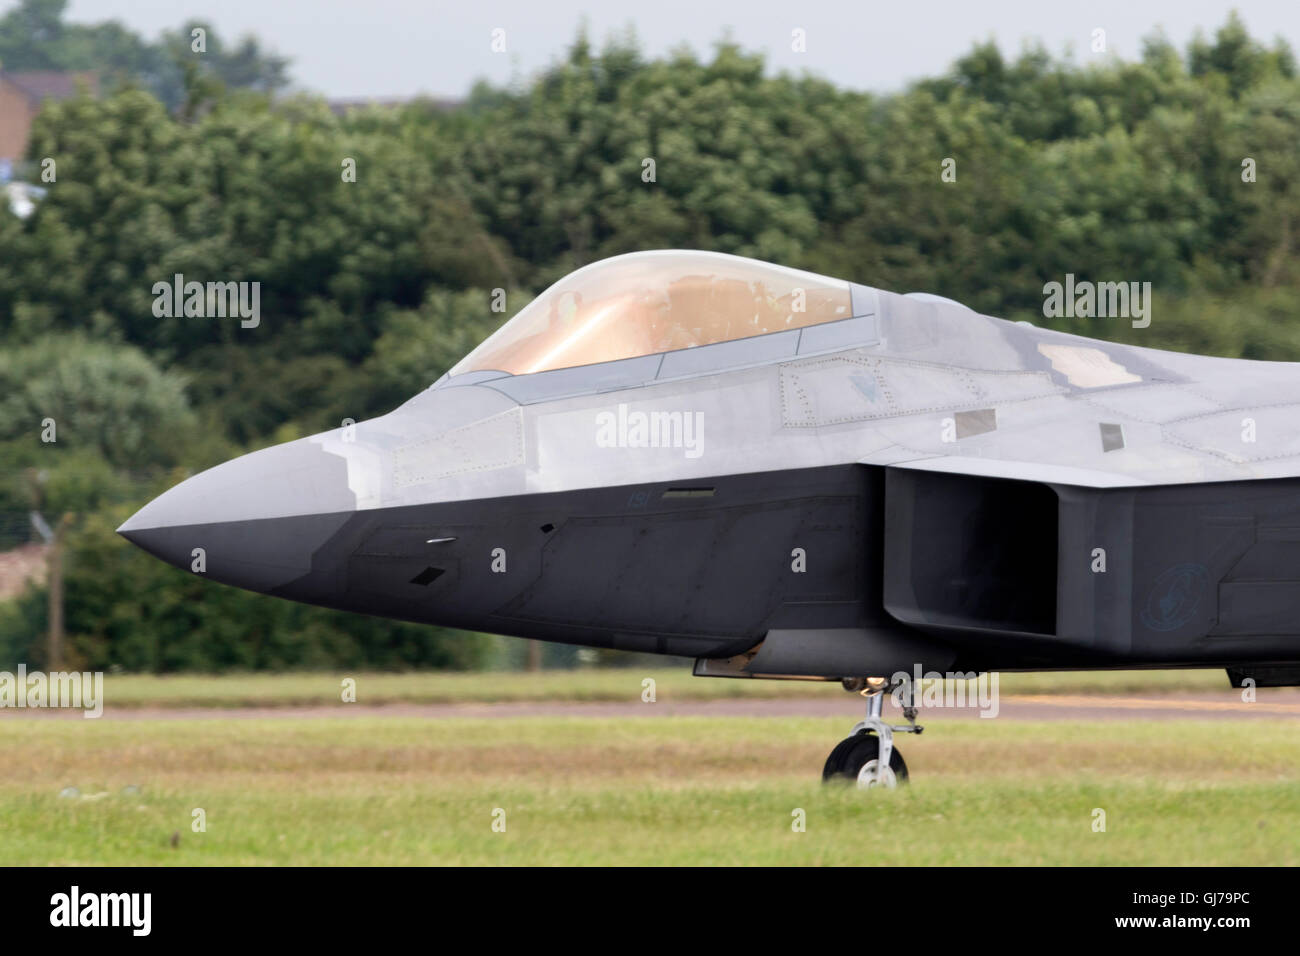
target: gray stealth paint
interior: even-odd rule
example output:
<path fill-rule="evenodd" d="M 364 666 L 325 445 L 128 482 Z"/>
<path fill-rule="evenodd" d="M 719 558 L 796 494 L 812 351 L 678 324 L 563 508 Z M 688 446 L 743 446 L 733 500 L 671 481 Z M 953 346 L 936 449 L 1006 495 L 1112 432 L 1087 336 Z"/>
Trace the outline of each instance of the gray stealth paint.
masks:
<path fill-rule="evenodd" d="M 204 524 L 247 520 L 251 518 L 352 511 L 357 507 L 357 497 L 349 485 L 347 463 L 343 458 L 330 454 L 309 438 L 247 454 L 195 475 L 151 501 L 126 521 L 118 530 L 134 542 L 131 533 L 172 526 L 184 526 L 201 519 Z"/>
<path fill-rule="evenodd" d="M 943 300 L 851 286 L 854 318 L 704 347 L 527 375 L 478 372 L 444 378 L 388 415 L 241 458 L 191 479 L 146 506 L 120 529 L 127 538 L 185 569 L 203 547 L 210 577 L 247 588 L 348 610 L 573 643 L 702 656 L 733 656 L 775 631 L 807 634 L 805 669 L 873 666 L 861 647 L 815 650 L 864 632 L 927 638 L 956 652 L 959 669 L 1255 663 L 1281 667 L 1300 660 L 1300 550 L 1293 541 L 1300 519 L 1300 373 L 1293 364 L 1239 361 L 1140 349 L 1004 322 Z M 659 449 L 595 447 L 595 416 L 621 405 L 703 415 L 705 452 L 693 458 Z M 663 498 L 666 489 L 715 486 L 710 498 Z M 499 546 L 510 553 L 508 574 L 490 574 L 488 553 Z M 807 576 L 789 571 L 794 547 L 808 550 Z M 1243 442 L 1241 421 L 1258 422 L 1258 441 Z M 957 420 L 958 442 L 945 441 L 942 420 Z M 1108 556 L 1104 574 L 1089 569 L 1098 548 Z"/>

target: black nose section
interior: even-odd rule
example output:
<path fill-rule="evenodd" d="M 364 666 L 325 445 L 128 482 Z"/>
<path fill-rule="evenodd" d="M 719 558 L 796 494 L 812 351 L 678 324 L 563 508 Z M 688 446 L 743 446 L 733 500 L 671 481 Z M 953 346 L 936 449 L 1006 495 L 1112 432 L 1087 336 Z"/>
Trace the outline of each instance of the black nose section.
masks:
<path fill-rule="evenodd" d="M 141 509 L 117 530 L 123 537 L 155 556 L 182 569 L 246 589 L 264 592 L 274 590 L 310 572 L 319 549 L 355 513 L 356 497 L 348 485 L 347 462 L 307 439 L 249 454 L 210 469 L 174 487 Z"/>
<path fill-rule="evenodd" d="M 227 584 L 264 593 L 276 590 L 310 573 L 321 547 L 351 518 L 350 512 L 325 515 L 298 516 L 207 524 L 178 525 L 153 528 L 119 530 L 122 536 L 149 553 L 181 569 Z"/>

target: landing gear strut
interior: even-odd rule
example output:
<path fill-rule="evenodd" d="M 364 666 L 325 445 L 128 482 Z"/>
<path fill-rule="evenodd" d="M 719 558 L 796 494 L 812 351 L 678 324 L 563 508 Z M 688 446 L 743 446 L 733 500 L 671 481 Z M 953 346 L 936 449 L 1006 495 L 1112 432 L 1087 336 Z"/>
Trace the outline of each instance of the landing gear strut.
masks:
<path fill-rule="evenodd" d="M 904 706 L 903 713 L 908 725 L 888 725 L 882 719 L 884 698 L 892 689 L 883 678 L 852 678 L 841 682 L 847 691 L 861 693 L 867 700 L 866 718 L 854 726 L 849 737 L 839 743 L 828 757 L 823 772 L 823 781 L 855 783 L 858 788 L 884 787 L 892 790 L 908 779 L 907 767 L 900 753 L 893 745 L 893 733 L 900 732 L 920 734 L 924 728 L 917 724 L 912 685 L 907 681 L 902 686 Z"/>

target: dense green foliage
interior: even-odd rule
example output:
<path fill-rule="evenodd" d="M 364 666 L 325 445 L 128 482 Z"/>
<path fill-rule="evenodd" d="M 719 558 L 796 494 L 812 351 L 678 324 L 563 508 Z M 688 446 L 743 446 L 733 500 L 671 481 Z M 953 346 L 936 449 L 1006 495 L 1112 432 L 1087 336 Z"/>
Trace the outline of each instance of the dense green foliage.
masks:
<path fill-rule="evenodd" d="M 138 87 L 49 107 L 39 117 L 28 158 L 56 160 L 57 180 L 28 220 L 0 211 L 0 507 L 86 514 L 73 537 L 68 623 L 85 660 L 135 669 L 302 666 L 337 660 L 384 665 L 471 663 L 441 633 L 305 610 L 195 581 L 114 541 L 110 519 L 183 473 L 240 452 L 384 412 L 429 384 L 496 325 L 491 290 L 506 289 L 509 314 L 556 277 L 597 258 L 644 248 L 693 247 L 748 255 L 889 288 L 945 294 L 991 314 L 1042 322 L 1043 284 L 1073 273 L 1079 280 L 1152 282 L 1155 300 L 1149 329 L 1117 319 L 1057 321 L 1073 331 L 1152 346 L 1258 358 L 1300 360 L 1300 81 L 1289 49 L 1258 44 L 1234 18 L 1182 54 L 1155 36 L 1137 63 L 1098 57 L 1082 65 L 1033 49 L 1010 61 L 992 45 L 979 45 L 944 74 L 887 97 L 842 90 L 815 78 L 768 74 L 762 59 L 723 43 L 707 62 L 685 53 L 650 62 L 622 41 L 597 52 L 580 37 L 565 60 L 521 89 L 476 88 L 463 108 L 447 112 L 422 103 L 336 115 L 318 100 L 191 86 L 183 109 Z M 153 285 L 181 273 L 188 279 L 261 282 L 261 322 L 155 316 Z M 38 644 L 41 602 L 35 593 L 0 616 L 0 660 L 21 655 Z M 39 441 L 43 417 L 60 422 L 57 444 Z M 13 25 L 0 18 L 0 58 Z M 955 160 L 955 181 L 942 179 L 945 159 Z"/>

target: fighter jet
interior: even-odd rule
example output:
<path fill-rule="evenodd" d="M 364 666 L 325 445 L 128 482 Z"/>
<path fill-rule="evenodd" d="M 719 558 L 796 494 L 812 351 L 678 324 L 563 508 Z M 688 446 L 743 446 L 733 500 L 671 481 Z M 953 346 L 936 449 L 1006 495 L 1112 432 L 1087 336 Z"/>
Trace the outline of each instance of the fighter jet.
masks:
<path fill-rule="evenodd" d="M 828 758 L 823 778 L 892 787 L 908 775 L 892 733 L 919 730 L 911 687 L 902 699 L 906 724 L 885 724 L 882 702 L 909 674 L 1019 670 L 1224 667 L 1235 684 L 1300 684 L 1300 372 L 1296 365 L 1180 354 L 1099 341 L 987 316 L 932 294 L 903 294 L 734 256 L 676 249 L 617 256 L 578 269 L 542 293 L 431 386 L 388 414 L 240 457 L 183 481 L 132 516 L 118 531 L 159 558 L 233 586 L 330 608 L 526 638 L 695 658 L 698 676 L 835 680 L 867 696 L 866 716 Z"/>

